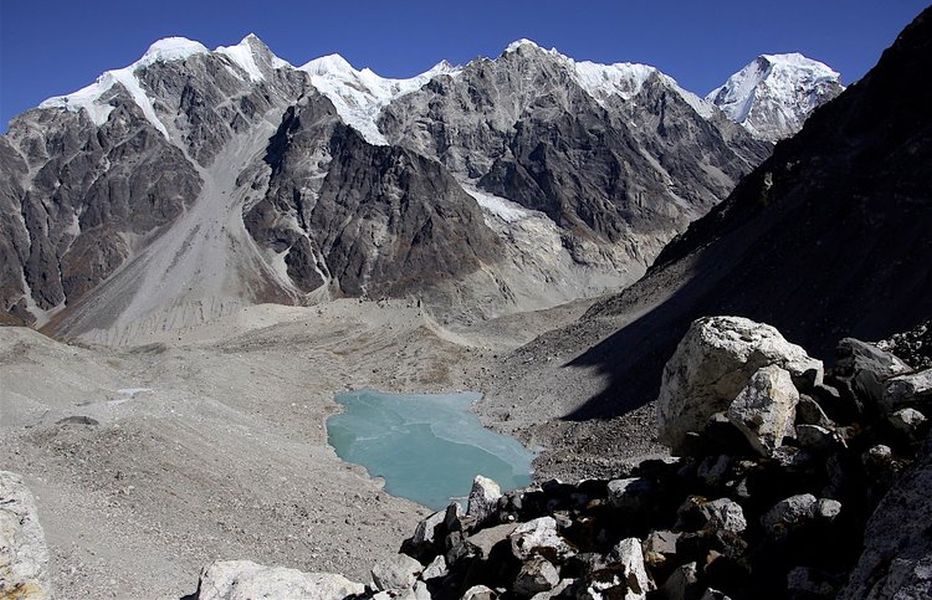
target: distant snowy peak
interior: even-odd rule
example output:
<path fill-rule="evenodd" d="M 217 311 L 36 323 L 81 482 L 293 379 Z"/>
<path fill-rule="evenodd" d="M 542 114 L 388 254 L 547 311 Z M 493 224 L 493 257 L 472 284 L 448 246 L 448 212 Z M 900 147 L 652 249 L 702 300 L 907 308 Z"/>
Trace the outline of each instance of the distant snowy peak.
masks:
<path fill-rule="evenodd" d="M 298 68 L 310 76 L 312 85 L 330 100 L 345 123 L 358 131 L 369 143 L 380 145 L 388 144 L 376 123 L 379 114 L 384 107 L 396 98 L 418 90 L 434 77 L 441 75 L 455 76 L 462 70 L 444 60 L 427 71 L 410 78 L 402 79 L 383 78 L 368 68 L 357 70 L 339 54 L 332 54 L 312 60 Z"/>
<path fill-rule="evenodd" d="M 106 71 L 94 83 L 70 94 L 48 98 L 40 104 L 39 108 L 59 108 L 74 112 L 84 110 L 93 123 L 99 126 L 104 124 L 114 108 L 109 101 L 113 98 L 112 87 L 119 83 L 129 94 L 142 111 L 148 121 L 168 139 L 168 132 L 154 110 L 153 103 L 141 85 L 136 73 L 155 64 L 187 60 L 194 56 L 205 55 L 223 56 L 228 60 L 231 72 L 238 77 L 244 77 L 254 82 L 262 81 L 270 69 L 290 67 L 288 63 L 274 55 L 254 34 L 248 34 L 237 46 L 219 47 L 212 52 L 199 42 L 182 37 L 170 37 L 158 40 L 151 45 L 141 58 L 124 68 Z"/>
<path fill-rule="evenodd" d="M 791 136 L 801 129 L 806 119 L 813 110 L 838 95 L 844 89 L 840 82 L 840 74 L 823 63 L 808 58 L 798 53 L 761 55 L 730 77 L 725 84 L 707 94 L 706 100 L 718 106 L 730 120 L 742 125 L 758 138 L 774 141 Z"/>

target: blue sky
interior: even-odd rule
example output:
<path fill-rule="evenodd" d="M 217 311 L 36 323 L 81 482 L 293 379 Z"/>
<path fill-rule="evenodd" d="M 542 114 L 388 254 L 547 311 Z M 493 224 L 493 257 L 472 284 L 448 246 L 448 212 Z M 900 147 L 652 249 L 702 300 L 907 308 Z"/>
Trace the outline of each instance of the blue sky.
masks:
<path fill-rule="evenodd" d="M 644 62 L 659 67 L 689 89 L 703 95 L 760 53 L 798 51 L 825 62 L 841 72 L 846 83 L 866 73 L 900 31 L 928 2 L 907 0 L 706 0 L 524 1 L 486 0 L 421 2 L 389 1 L 267 2 L 176 0 L 114 0 L 81 1 L 0 0 L 0 123 L 5 131 L 7 120 L 49 96 L 67 93 L 90 83 L 105 69 L 122 67 L 138 58 L 154 39 L 179 34 L 211 46 L 234 44 L 253 31 L 280 56 L 297 65 L 320 55 L 339 52 L 358 68 L 368 66 L 383 76 L 411 76 L 444 58 L 460 64 L 478 55 L 495 56 L 511 41 L 525 36 L 580 60 Z"/>

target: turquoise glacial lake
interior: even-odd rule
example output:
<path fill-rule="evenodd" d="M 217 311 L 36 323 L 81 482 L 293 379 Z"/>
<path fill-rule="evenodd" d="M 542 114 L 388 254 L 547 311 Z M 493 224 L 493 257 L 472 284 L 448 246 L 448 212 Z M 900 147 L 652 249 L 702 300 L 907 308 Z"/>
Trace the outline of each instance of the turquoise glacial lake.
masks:
<path fill-rule="evenodd" d="M 334 399 L 345 408 L 343 412 L 329 417 L 326 423 L 329 442 L 342 460 L 364 466 L 370 475 L 384 478 L 386 491 L 392 495 L 407 498 L 434 509 L 444 508 L 452 499 L 460 499 L 468 495 L 475 475 L 481 474 L 496 481 L 504 491 L 529 485 L 531 481 L 531 463 L 535 455 L 515 439 L 485 428 L 469 407 L 482 396 L 476 393 L 428 394 L 392 394 L 369 390 L 338 393 Z"/>

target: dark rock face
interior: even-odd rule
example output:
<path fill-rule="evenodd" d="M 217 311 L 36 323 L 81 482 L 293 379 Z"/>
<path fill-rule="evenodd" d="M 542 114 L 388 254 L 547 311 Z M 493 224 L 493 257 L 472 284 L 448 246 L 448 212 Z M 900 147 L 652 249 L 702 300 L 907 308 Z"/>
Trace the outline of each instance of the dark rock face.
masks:
<path fill-rule="evenodd" d="M 32 300 L 39 309 L 48 310 L 82 294 L 108 276 L 129 255 L 127 236 L 141 236 L 170 222 L 196 197 L 201 183 L 199 175 L 180 150 L 171 144 L 147 121 L 123 89 L 109 101 L 116 107 L 103 127 L 96 127 L 81 113 L 37 109 L 14 120 L 2 144 L 5 184 L 0 205 L 4 211 L 2 245 L 12 260 L 4 260 L 2 287 L 4 308 L 25 317 L 22 281 L 28 285 Z"/>
<path fill-rule="evenodd" d="M 932 103 L 932 84 L 922 75 L 932 69 L 932 15 L 926 10 L 908 27 L 867 76 L 815 112 L 798 135 L 777 145 L 774 155 L 741 182 L 729 198 L 665 248 L 646 277 L 620 295 L 596 305 L 584 319 L 612 319 L 656 306 L 577 359 L 575 365 L 603 365 L 614 385 L 586 407 L 585 414 L 611 412 L 619 396 L 645 401 L 655 396 L 659 371 L 693 318 L 711 314 L 735 314 L 775 325 L 792 341 L 810 349 L 817 356 L 831 356 L 835 340 L 848 335 L 874 340 L 912 327 L 928 317 L 928 298 L 932 292 L 932 172 L 924 166 L 932 163 L 932 120 L 927 107 Z"/>
<path fill-rule="evenodd" d="M 271 169 L 267 194 L 245 214 L 246 226 L 255 239 L 280 252 L 288 249 L 286 260 L 291 278 L 307 292 L 330 280 L 340 293 L 352 296 L 400 295 L 478 269 L 483 261 L 493 261 L 499 240 L 484 224 L 477 202 L 463 190 L 440 164 L 402 148 L 370 145 L 354 130 L 340 122 L 330 101 L 314 94 L 289 109 L 277 134 L 271 139 L 266 159 Z M 311 274 L 306 266 L 315 265 Z"/>

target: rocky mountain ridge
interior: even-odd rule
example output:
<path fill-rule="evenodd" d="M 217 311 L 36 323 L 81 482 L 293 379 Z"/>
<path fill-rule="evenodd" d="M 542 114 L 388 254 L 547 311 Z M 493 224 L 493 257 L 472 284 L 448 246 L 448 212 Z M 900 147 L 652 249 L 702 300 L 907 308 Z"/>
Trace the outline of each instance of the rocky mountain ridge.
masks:
<path fill-rule="evenodd" d="M 484 316 L 542 308 L 623 286 L 639 278 L 669 238 L 723 199 L 739 179 L 770 151 L 661 71 L 643 65 L 579 62 L 523 39 L 494 59 L 479 58 L 460 68 L 443 63 L 414 78 L 395 80 L 354 68 L 336 54 L 296 68 L 276 56 L 253 34 L 236 45 L 212 50 L 182 37 L 154 43 L 137 63 L 103 74 L 94 84 L 66 96 L 52 98 L 14 120 L 0 142 L 3 271 L 0 275 L 0 310 L 52 331 L 115 343 L 145 330 L 184 326 L 255 302 L 311 303 L 345 295 L 417 295 L 442 314 Z M 310 111 L 331 123 L 304 130 Z"/>

